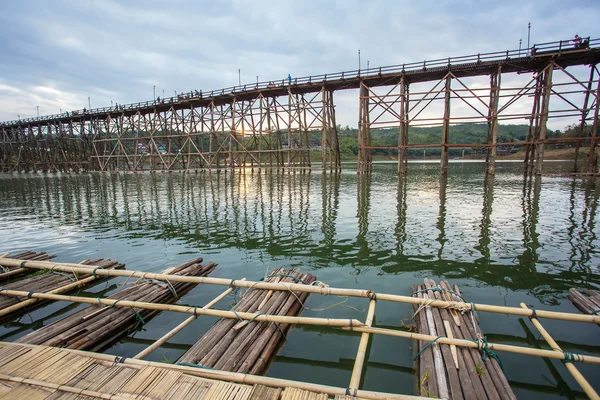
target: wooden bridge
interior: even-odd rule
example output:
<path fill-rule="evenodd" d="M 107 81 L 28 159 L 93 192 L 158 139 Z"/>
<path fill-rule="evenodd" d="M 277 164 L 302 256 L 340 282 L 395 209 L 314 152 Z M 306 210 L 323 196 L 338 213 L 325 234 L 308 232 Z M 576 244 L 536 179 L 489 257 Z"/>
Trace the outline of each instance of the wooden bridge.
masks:
<path fill-rule="evenodd" d="M 600 82 L 597 64 L 600 60 L 600 39 L 592 39 L 576 48 L 567 40 L 536 45 L 532 48 L 433 60 L 414 63 L 236 86 L 208 92 L 196 91 L 169 98 L 4 122 L 0 123 L 0 172 L 39 172 L 194 170 L 220 168 L 311 167 L 311 154 L 318 150 L 322 170 L 339 170 L 340 156 L 333 92 L 359 88 L 358 143 L 358 173 L 370 172 L 372 162 L 371 128 L 392 128 L 398 131 L 398 145 L 376 147 L 397 150 L 399 174 L 406 173 L 409 148 L 441 147 L 441 174 L 446 173 L 449 147 L 487 147 L 487 173 L 494 173 L 499 122 L 527 121 L 530 125 L 527 141 L 501 144 L 526 147 L 525 164 L 530 171 L 542 172 L 544 145 L 557 142 L 574 143 L 576 147 L 590 146 L 585 170 L 590 173 L 597 173 L 597 140 Z M 450 143 L 451 125 L 483 122 L 488 125 L 487 138 L 479 143 Z M 546 136 L 546 126 L 549 118 L 579 118 L 579 137 L 549 140 Z M 409 130 L 412 126 L 442 126 L 441 142 L 435 145 L 409 142 Z M 534 73 L 528 83 L 509 86 L 500 85 L 502 76 Z M 583 80 L 570 68 L 585 65 L 589 70 L 589 78 Z M 487 88 L 470 78 L 490 76 L 490 83 Z"/>

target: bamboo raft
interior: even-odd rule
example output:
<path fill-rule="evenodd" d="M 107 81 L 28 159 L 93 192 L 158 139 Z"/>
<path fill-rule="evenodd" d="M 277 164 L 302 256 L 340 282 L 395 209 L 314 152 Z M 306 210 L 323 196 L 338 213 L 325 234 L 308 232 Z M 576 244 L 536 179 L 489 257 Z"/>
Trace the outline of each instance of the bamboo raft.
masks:
<path fill-rule="evenodd" d="M 569 291 L 568 299 L 580 310 L 584 313 L 594 315 L 600 315 L 600 294 L 594 290 L 588 289 L 584 291 L 581 291 L 575 288 L 571 288 Z"/>
<path fill-rule="evenodd" d="M 585 323 L 600 323 L 600 316 L 593 314 L 570 313 L 538 309 L 532 310 L 522 303 L 518 307 L 464 302 L 456 285 L 453 291 L 445 280 L 438 288 L 430 279 L 414 290 L 424 290 L 412 296 L 382 293 L 361 289 L 335 288 L 324 284 L 310 285 L 284 279 L 252 281 L 201 276 L 185 276 L 167 273 L 157 274 L 148 272 L 98 269 L 97 275 L 156 280 L 167 284 L 176 283 L 221 285 L 228 289 L 203 307 L 167 304 L 106 298 L 94 298 L 12 290 L 0 288 L 0 294 L 46 300 L 109 306 L 107 310 L 96 310 L 100 313 L 115 309 L 177 312 L 189 315 L 187 319 L 133 358 L 126 359 L 103 354 L 89 353 L 92 358 L 136 366 L 159 365 L 163 368 L 209 379 L 267 386 L 282 389 L 280 394 L 296 398 L 317 398 L 314 394 L 324 393 L 337 399 L 360 398 L 378 400 L 386 399 L 413 400 L 421 395 L 451 398 L 478 398 L 511 399 L 515 398 L 497 361 L 489 357 L 495 357 L 495 352 L 504 352 L 560 360 L 590 398 L 600 399 L 597 393 L 573 363 L 600 365 L 600 356 L 563 351 L 541 324 L 540 318 Z M 267 324 L 276 323 L 287 330 L 292 325 L 320 326 L 362 333 L 349 385 L 344 388 L 264 376 L 202 367 L 202 359 L 196 359 L 194 365 L 153 363 L 142 359 L 186 326 L 194 319 L 204 315 L 218 317 L 239 328 L 263 326 L 265 330 L 273 327 Z M 361 377 L 370 337 L 376 335 L 418 340 L 415 350 L 419 352 L 417 368 L 419 383 L 416 396 L 368 391 L 360 387 Z M 262 310 L 272 297 L 292 292 L 305 296 L 314 293 L 332 296 L 350 296 L 369 300 L 369 307 L 364 322 L 358 320 L 280 315 Z M 471 311 L 527 317 L 548 343 L 549 349 L 488 342 L 482 334 L 475 315 Z M 415 305 L 418 332 L 373 326 L 376 304 L 381 301 Z M 249 288 L 241 303 L 248 300 L 253 292 L 266 292 L 265 299 L 244 311 L 224 311 L 211 307 L 237 288 Z M 71 264 L 0 258 L 0 264 L 7 268 L 20 267 L 34 270 L 47 269 L 63 272 L 89 273 L 94 268 Z M 230 349 L 239 352 L 229 354 L 235 368 L 246 361 L 245 338 L 225 330 Z M 297 392 L 289 388 L 307 390 L 312 393 Z M 271 356 L 260 356 L 267 360 Z"/>
<path fill-rule="evenodd" d="M 45 252 L 24 251 L 20 253 L 12 255 L 9 253 L 5 253 L 0 256 L 2 258 L 21 260 L 38 261 L 48 261 L 56 257 L 55 255 L 49 255 Z M 14 266 L 7 266 L 3 265 L 0 267 L 3 273 L 0 273 L 0 278 L 7 279 L 21 275 L 34 273 L 36 271 L 29 269 L 24 268 L 18 265 Z"/>
<path fill-rule="evenodd" d="M 75 272 L 71 274 L 56 271 L 44 270 L 39 270 L 37 275 L 21 279 L 3 286 L 4 289 L 48 293 L 68 293 L 74 291 L 91 282 L 105 280 L 102 276 L 95 276 L 91 274 L 79 274 Z M 24 299 L 13 296 L 6 296 L 0 295 L 0 320 L 5 320 L 32 310 L 44 304 L 46 302 L 36 299 Z M 91 265 L 96 268 L 109 269 L 123 269 L 126 265 L 114 260 L 100 258 L 91 260 L 84 260 L 79 264 L 86 265 Z"/>
<path fill-rule="evenodd" d="M 418 353 L 415 357 L 415 370 L 417 374 L 417 386 L 418 394 L 429 397 L 453 399 L 493 399 L 512 400 L 516 398 L 493 351 L 481 352 L 477 349 L 437 343 L 416 340 L 414 350 Z M 476 317 L 471 310 L 457 310 L 449 308 L 432 307 L 426 304 L 428 300 L 462 301 L 459 289 L 456 285 L 452 288 L 447 281 L 441 281 L 439 287 L 433 280 L 425 278 L 424 284 L 412 287 L 414 295 L 425 301 L 422 305 L 414 305 L 415 312 L 414 319 L 418 333 L 451 338 L 466 339 L 482 343 L 484 337 Z"/>
<path fill-rule="evenodd" d="M 221 319 L 186 352 L 179 360 L 179 364 L 192 364 L 226 371 L 255 374 L 261 374 L 265 371 L 272 356 L 285 338 L 285 334 L 292 324 L 280 324 L 273 322 L 250 321 L 231 319 Z M 302 292 L 261 290 L 250 289 L 232 309 L 236 312 L 241 312 L 271 315 L 296 316 L 300 313 L 309 294 Z M 316 281 L 316 277 L 308 273 L 302 274 L 296 269 L 290 270 L 276 269 L 263 281 L 279 283 L 301 283 L 309 285 Z"/>
<path fill-rule="evenodd" d="M 106 347 L 128 332 L 141 326 L 160 311 L 155 310 L 107 306 L 98 298 L 98 305 L 92 305 L 27 335 L 21 338 L 17 342 L 68 348 L 72 349 L 96 351 Z M 172 303 L 196 285 L 192 283 L 156 283 L 152 281 L 142 280 L 135 283 L 107 298 L 118 300 L 140 301 L 152 303 Z M 216 264 L 211 262 L 204 266 L 199 264 L 203 259 L 198 258 L 178 266 L 167 269 L 163 273 L 171 275 L 188 276 L 206 276 L 215 268 Z"/>
<path fill-rule="evenodd" d="M 0 397 L 8 399 L 102 399 L 125 400 L 142 399 L 187 400 L 236 400 L 327 399 L 328 395 L 295 388 L 274 388 L 256 384 L 252 385 L 235 383 L 197 377 L 183 370 L 176 370 L 154 363 L 131 365 L 118 362 L 111 363 L 98 358 L 96 354 L 42 346 L 21 345 L 0 342 Z"/>

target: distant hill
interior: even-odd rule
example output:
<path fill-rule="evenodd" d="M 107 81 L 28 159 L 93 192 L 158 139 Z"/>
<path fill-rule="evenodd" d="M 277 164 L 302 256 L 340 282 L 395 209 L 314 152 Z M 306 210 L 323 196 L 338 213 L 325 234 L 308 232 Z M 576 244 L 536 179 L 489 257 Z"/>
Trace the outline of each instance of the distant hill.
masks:
<path fill-rule="evenodd" d="M 487 143 L 488 124 L 463 124 L 450 127 L 449 139 L 451 144 Z M 409 127 L 409 144 L 424 144 L 441 143 L 442 126 L 435 127 Z M 341 154 L 347 156 L 358 154 L 358 129 L 338 126 Z M 526 124 L 512 125 L 507 125 L 498 126 L 498 142 L 512 142 L 525 141 L 530 127 Z M 371 145 L 376 146 L 396 146 L 398 142 L 398 128 L 391 128 L 387 129 L 371 129 Z M 395 149 L 374 149 L 373 154 L 392 155 L 397 154 Z M 558 137 L 561 132 L 549 130 L 548 137 Z M 440 153 L 440 149 L 431 149 L 426 151 L 432 155 Z M 412 150 L 409 155 L 415 154 L 423 155 L 422 150 Z M 457 154 L 460 150 L 454 150 Z"/>

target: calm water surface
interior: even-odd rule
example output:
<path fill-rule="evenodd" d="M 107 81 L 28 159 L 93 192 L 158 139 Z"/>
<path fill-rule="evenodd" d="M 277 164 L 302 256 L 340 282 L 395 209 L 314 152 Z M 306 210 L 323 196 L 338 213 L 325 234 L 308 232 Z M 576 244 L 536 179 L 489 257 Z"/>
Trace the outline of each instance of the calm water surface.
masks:
<path fill-rule="evenodd" d="M 549 310 L 578 312 L 565 297 L 570 287 L 600 288 L 597 211 L 600 188 L 597 182 L 558 176 L 524 179 L 521 163 L 499 163 L 495 181 L 485 181 L 483 163 L 451 163 L 447 179 L 439 179 L 437 163 L 410 163 L 408 178 L 398 181 L 395 164 L 378 164 L 370 177 L 357 177 L 353 170 L 344 170 L 342 174 L 257 172 L 138 175 L 0 175 L 0 252 L 32 249 L 57 254 L 60 261 L 73 262 L 96 257 L 112 257 L 126 263 L 128 268 L 155 272 L 200 255 L 219 264 L 213 277 L 259 279 L 268 270 L 281 266 L 303 268 L 331 286 L 366 289 L 405 295 L 425 277 L 444 278 L 459 285 L 468 301 L 515 306 L 522 302 Z M 288 339 L 266 375 L 347 387 L 360 335 L 321 328 L 299 326 L 288 334 Z M 559 361 L 500 353 L 509 380 L 519 398 L 584 398 L 582 391 Z M 413 394 L 412 343 L 406 339 L 377 336 L 369 346 L 367 367 L 362 379 L 364 389 Z M 481 325 L 491 342 L 530 346 L 545 346 L 529 320 L 512 316 L 479 313 Z M 600 355 L 599 326 L 543 320 L 544 325 L 566 351 Z M 127 356 L 134 355 L 187 317 L 174 313 L 162 313 L 145 326 L 145 330 L 125 338 L 105 352 Z M 82 307 L 56 302 L 0 327 L 0 340 L 13 340 Z M 304 316 L 365 319 L 367 300 L 317 296 L 310 296 Z M 175 362 L 217 319 L 203 316 L 150 356 L 151 360 Z M 407 305 L 378 302 L 375 325 L 398 329 L 410 323 L 412 309 Z M 224 287 L 196 287 L 180 303 L 203 305 L 222 291 Z M 114 279 L 88 289 L 83 295 L 104 296 L 114 292 L 124 280 Z M 580 364 L 580 370 L 599 391 L 600 369 Z M 546 171 L 568 171 L 569 164 L 547 163 Z M 235 301 L 232 296 L 218 304 L 224 310 Z"/>

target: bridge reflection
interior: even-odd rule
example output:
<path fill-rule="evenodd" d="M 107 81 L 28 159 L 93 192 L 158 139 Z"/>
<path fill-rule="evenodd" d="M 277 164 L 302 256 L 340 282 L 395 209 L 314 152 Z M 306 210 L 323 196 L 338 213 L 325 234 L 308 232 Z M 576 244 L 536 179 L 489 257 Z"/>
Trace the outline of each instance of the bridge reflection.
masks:
<path fill-rule="evenodd" d="M 388 274 L 428 271 L 432 274 L 454 278 L 468 278 L 513 290 L 525 290 L 544 302 L 553 303 L 572 286 L 600 286 L 600 277 L 592 272 L 597 259 L 594 249 L 597 239 L 595 222 L 599 189 L 595 179 L 543 186 L 539 176 L 496 182 L 491 177 L 473 182 L 426 173 L 377 180 L 376 187 L 372 175 L 334 174 L 325 175 L 307 172 L 259 173 L 249 170 L 245 173 L 160 174 L 43 176 L 27 179 L 9 177 L 1 180 L 7 189 L 0 193 L 0 202 L 9 215 L 29 215 L 22 223 L 74 227 L 94 238 L 140 241 L 155 240 L 176 240 L 200 253 L 232 248 L 254 255 L 264 262 L 290 256 L 297 261 L 315 268 L 342 266 L 361 274 L 373 268 Z M 545 243 L 568 255 L 541 251 Z M 552 192 L 546 201 L 541 194 L 544 189 Z M 568 225 L 566 230 L 551 231 L 564 223 Z M 555 208 L 552 200 L 568 206 Z"/>

